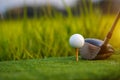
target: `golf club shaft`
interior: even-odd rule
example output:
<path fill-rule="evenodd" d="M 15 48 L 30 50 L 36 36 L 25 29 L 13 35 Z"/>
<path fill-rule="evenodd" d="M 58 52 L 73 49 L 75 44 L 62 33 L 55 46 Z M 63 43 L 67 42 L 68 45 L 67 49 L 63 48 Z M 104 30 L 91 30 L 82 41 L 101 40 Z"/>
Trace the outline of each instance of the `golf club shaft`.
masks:
<path fill-rule="evenodd" d="M 120 17 L 120 11 L 119 9 L 118 15 L 117 15 L 115 20 L 112 26 L 105 39 L 103 43 L 104 47 L 105 46 L 107 45 L 109 41 L 112 36 L 114 30 L 118 21 Z"/>

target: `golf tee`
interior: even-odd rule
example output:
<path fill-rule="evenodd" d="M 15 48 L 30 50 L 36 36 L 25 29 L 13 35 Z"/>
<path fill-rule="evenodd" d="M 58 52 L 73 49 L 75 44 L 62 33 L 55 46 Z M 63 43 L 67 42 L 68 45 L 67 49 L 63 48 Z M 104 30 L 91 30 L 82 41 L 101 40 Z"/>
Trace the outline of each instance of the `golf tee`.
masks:
<path fill-rule="evenodd" d="M 78 48 L 74 49 L 76 50 L 76 60 L 78 63 Z"/>

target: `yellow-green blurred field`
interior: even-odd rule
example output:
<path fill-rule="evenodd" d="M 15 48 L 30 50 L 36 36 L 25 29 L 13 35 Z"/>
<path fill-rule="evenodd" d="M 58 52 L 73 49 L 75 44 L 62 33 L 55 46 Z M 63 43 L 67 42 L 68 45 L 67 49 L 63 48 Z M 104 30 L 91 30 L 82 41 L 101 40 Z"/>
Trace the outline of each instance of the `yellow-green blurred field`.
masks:
<path fill-rule="evenodd" d="M 74 49 L 70 47 L 69 42 L 69 38 L 72 34 L 77 33 L 81 34 L 85 37 L 84 38 L 92 37 L 90 38 L 98 38 L 103 40 L 111 27 L 113 22 L 115 18 L 115 15 L 108 15 L 94 14 L 90 14 L 88 15 L 84 15 L 76 17 L 71 16 L 67 17 L 60 17 L 62 16 L 54 17 L 47 17 L 28 19 L 30 18 L 23 19 L 9 20 L 1 20 L 0 23 L 0 60 L 14 60 L 25 59 L 36 58 L 55 57 L 66 56 L 70 56 L 74 55 Z M 119 48 L 120 42 L 120 21 L 119 21 L 116 27 L 111 40 L 110 41 L 110 42 L 113 46 L 117 52 L 120 52 L 120 46 Z"/>

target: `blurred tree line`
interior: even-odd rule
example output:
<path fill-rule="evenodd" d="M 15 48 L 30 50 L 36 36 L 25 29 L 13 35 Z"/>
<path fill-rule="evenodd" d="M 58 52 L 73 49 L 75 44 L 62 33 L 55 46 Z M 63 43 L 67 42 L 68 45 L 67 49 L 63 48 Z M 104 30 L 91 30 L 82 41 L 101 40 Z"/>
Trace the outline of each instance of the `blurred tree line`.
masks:
<path fill-rule="evenodd" d="M 93 11 L 97 11 L 95 12 L 99 11 L 101 13 L 116 13 L 120 7 L 120 1 L 118 0 L 100 0 L 99 2 L 93 3 L 89 1 L 91 0 L 78 0 L 77 4 L 72 7 L 68 7 L 70 8 L 66 7 L 65 9 L 59 9 L 48 4 L 49 5 L 41 6 L 29 6 L 25 5 L 21 7 L 15 7 L 6 11 L 3 16 L 2 14 L 1 17 L 2 18 L 21 18 L 25 15 L 24 14 L 28 15 L 26 16 L 30 18 L 36 17 L 47 16 L 52 16 L 52 17 L 56 15 L 56 13 L 60 14 L 64 16 L 68 16 L 69 12 L 70 13 L 75 16 L 79 16 L 81 12 L 85 10 L 86 8 L 89 12 L 90 7 L 92 7 Z"/>

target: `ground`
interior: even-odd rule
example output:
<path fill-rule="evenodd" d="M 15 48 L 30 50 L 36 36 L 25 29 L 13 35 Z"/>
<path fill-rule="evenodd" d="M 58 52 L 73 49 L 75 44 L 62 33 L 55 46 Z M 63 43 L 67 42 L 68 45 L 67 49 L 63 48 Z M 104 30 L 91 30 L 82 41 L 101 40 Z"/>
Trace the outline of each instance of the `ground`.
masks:
<path fill-rule="evenodd" d="M 109 58 L 105 60 L 82 60 L 79 56 L 79 62 L 76 62 L 74 56 L 68 57 L 54 57 L 42 59 L 29 59 L 25 60 L 11 61 L 4 61 L 0 62 L 0 80 L 38 80 L 36 79 L 43 80 L 120 80 L 120 67 L 119 69 L 120 61 L 120 54 L 114 54 Z"/>

